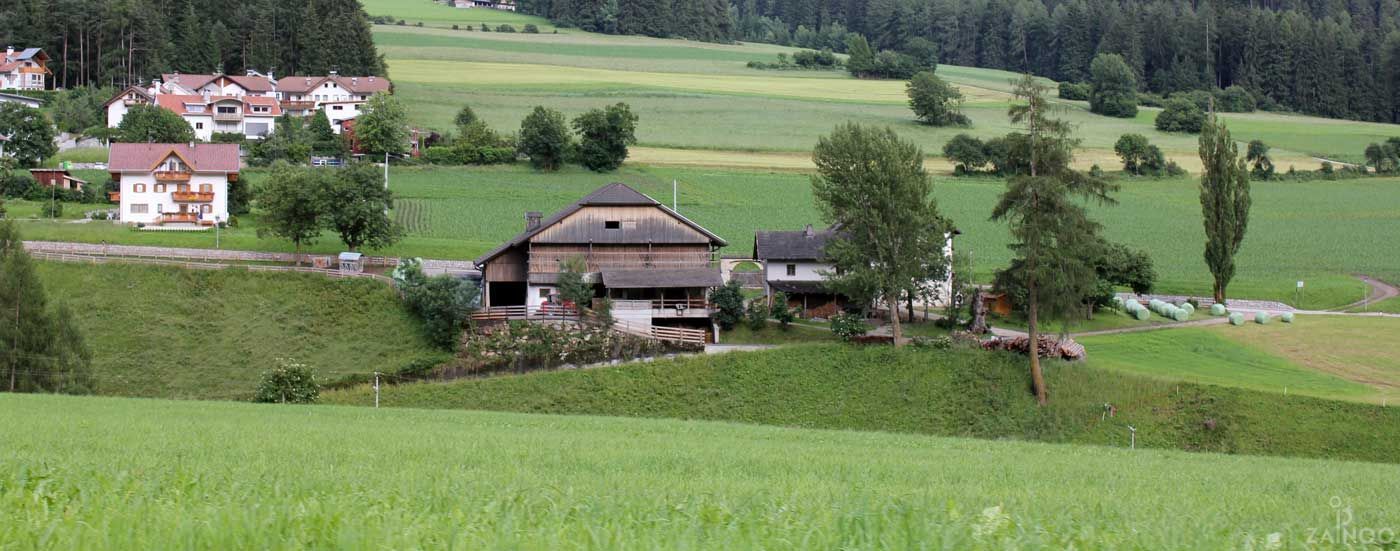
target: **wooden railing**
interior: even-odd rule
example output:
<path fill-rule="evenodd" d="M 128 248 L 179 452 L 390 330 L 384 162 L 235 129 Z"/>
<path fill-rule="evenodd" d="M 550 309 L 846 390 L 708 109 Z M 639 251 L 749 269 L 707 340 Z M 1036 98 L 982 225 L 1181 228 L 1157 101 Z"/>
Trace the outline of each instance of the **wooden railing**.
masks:
<path fill-rule="evenodd" d="M 163 182 L 174 181 L 189 181 L 193 175 L 189 172 L 181 171 L 155 171 L 153 174 L 155 180 Z"/>
<path fill-rule="evenodd" d="M 512 306 L 485 308 L 473 313 L 472 320 L 480 322 L 513 321 L 569 321 L 578 322 L 585 318 L 596 321 L 598 318 L 591 311 L 581 316 L 575 309 L 559 306 L 548 305 L 542 307 Z M 707 333 L 703 330 L 657 326 L 632 322 L 625 320 L 613 319 L 613 329 L 619 332 L 655 340 L 704 345 L 707 341 Z"/>
<path fill-rule="evenodd" d="M 485 308 L 472 313 L 472 319 L 478 321 L 494 321 L 537 320 L 544 321 L 557 320 L 569 320 L 576 321 L 580 319 L 578 311 L 573 308 L 555 305 L 531 306 L 522 305 Z"/>
<path fill-rule="evenodd" d="M 120 202 L 120 191 L 112 191 L 106 193 L 110 202 Z"/>
<path fill-rule="evenodd" d="M 689 252 L 612 252 L 603 251 L 588 253 L 551 252 L 531 251 L 529 269 L 531 273 L 557 273 L 561 271 L 563 263 L 572 258 L 584 258 L 589 272 L 596 272 L 605 269 L 653 268 L 674 269 L 707 268 L 711 260 L 711 254 L 703 251 Z"/>
<path fill-rule="evenodd" d="M 613 325 L 614 329 L 622 333 L 658 340 L 702 345 L 707 342 L 707 333 L 703 330 L 658 326 L 636 323 L 623 320 L 615 320 Z"/>
<path fill-rule="evenodd" d="M 169 223 L 197 223 L 199 220 L 197 214 L 193 213 L 164 213 L 159 216 L 158 222 L 162 224 Z"/>
<path fill-rule="evenodd" d="M 243 119 L 243 115 L 240 113 L 221 113 L 217 112 L 213 114 L 213 120 L 219 122 L 237 122 Z"/>
<path fill-rule="evenodd" d="M 212 202 L 214 199 L 214 192 L 192 191 L 172 191 L 172 199 L 176 202 Z"/>
<path fill-rule="evenodd" d="M 706 310 L 709 305 L 706 299 L 698 298 L 691 298 L 687 299 L 673 299 L 631 300 L 619 299 L 613 301 L 613 308 L 625 310 L 670 310 L 674 309 L 695 310 Z"/>

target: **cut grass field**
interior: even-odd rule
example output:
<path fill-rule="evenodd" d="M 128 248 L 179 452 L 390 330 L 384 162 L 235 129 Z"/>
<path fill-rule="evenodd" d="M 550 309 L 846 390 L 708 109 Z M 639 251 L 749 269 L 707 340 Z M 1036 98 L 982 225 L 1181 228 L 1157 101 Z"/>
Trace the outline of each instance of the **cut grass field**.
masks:
<path fill-rule="evenodd" d="M 471 168 L 394 168 L 390 184 L 397 197 L 394 217 L 408 229 L 404 242 L 375 254 L 470 260 L 520 231 L 525 211 L 554 212 L 608 182 L 624 182 L 668 204 L 672 180 L 678 181 L 680 212 L 731 242 L 724 254 L 749 254 L 756 229 L 795 229 L 821 222 L 811 195 L 809 176 L 795 173 L 627 165 L 619 172 L 600 174 L 572 167 L 557 173 L 537 173 L 523 166 Z M 1359 273 L 1400 280 L 1393 258 L 1400 257 L 1400 242 L 1386 236 L 1400 235 L 1400 181 L 1391 178 L 1334 181 L 1260 183 L 1253 187 L 1253 210 L 1249 234 L 1237 259 L 1238 271 L 1229 291 L 1233 297 L 1278 300 L 1311 309 L 1337 307 L 1359 300 L 1366 286 L 1349 274 Z M 1201 226 L 1197 182 L 1192 179 L 1122 179 L 1118 206 L 1092 209 L 1110 238 L 1148 251 L 1157 266 L 1159 292 L 1204 295 L 1210 292 L 1210 277 L 1202 256 L 1205 237 Z M 1000 179 L 938 177 L 933 188 L 941 210 L 963 231 L 957 246 L 972 254 L 979 283 L 1009 260 L 1007 229 L 987 219 L 1006 182 Z M 212 248 L 214 233 L 139 232 L 119 225 L 24 222 L 25 238 L 32 239 Z M 222 247 L 234 249 L 292 251 L 290 242 L 256 236 L 257 216 L 241 217 L 240 227 L 221 233 Z M 331 254 L 343 249 L 334 236 L 328 233 L 308 251 Z M 1296 281 L 1307 282 L 1301 302 L 1296 301 Z M 265 173 L 250 171 L 248 177 L 254 186 Z"/>
<path fill-rule="evenodd" d="M 323 381 L 381 371 L 396 371 L 416 359 L 443 360 L 447 354 L 436 352 L 421 335 L 420 324 L 406 312 L 389 286 L 370 280 L 332 280 L 319 275 L 207 271 L 117 264 L 100 266 L 39 262 L 37 271 L 51 300 L 68 303 L 94 353 L 93 370 L 99 394 L 171 398 L 248 399 L 262 373 L 278 366 L 280 359 L 296 360 L 312 367 Z"/>
<path fill-rule="evenodd" d="M 571 370 L 440 383 L 416 383 L 382 388 L 380 402 L 383 406 L 717 420 L 810 428 L 868 430 L 1128 447 L 1130 426 L 1137 427 L 1137 447 L 1394 462 L 1394 439 L 1400 436 L 1400 409 L 1167 380 L 1055 361 L 1046 365 L 1051 396 L 1049 405 L 1040 409 L 1031 395 L 1024 358 L 978 350 L 926 351 L 811 343 L 760 352 L 741 352 L 584 370 Z M 374 403 L 369 387 L 355 387 L 323 394 L 328 403 L 363 406 Z M 1115 417 L 1103 418 L 1105 402 L 1118 408 Z"/>
<path fill-rule="evenodd" d="M 1087 347 L 1091 366 L 1171 380 L 1232 386 L 1283 394 L 1305 395 L 1332 399 L 1394 404 L 1400 401 L 1400 319 L 1313 315 L 1297 317 L 1292 325 L 1276 321 L 1268 325 L 1222 326 L 1176 329 L 1144 333 L 1083 337 L 1078 340 Z"/>
<path fill-rule="evenodd" d="M 1353 527 L 1391 528 L 1400 500 L 1387 482 L 1400 477 L 1400 468 L 1392 465 L 969 440 L 910 435 L 804 430 L 698 422 L 392 409 L 287 406 L 21 395 L 0 398 L 0 509 L 0 540 L 19 549 L 172 549 L 290 548 L 383 549 L 881 549 L 929 546 L 966 549 L 1245 548 L 1274 537 L 1286 548 L 1306 546 L 1309 537 L 1335 525 L 1334 495 L 1354 510 Z"/>
<path fill-rule="evenodd" d="M 466 98 L 483 118 L 500 129 L 517 129 L 520 120 L 535 104 L 558 108 L 570 115 L 601 104 L 625 100 L 643 116 L 638 138 L 647 147 L 730 151 L 805 152 L 837 122 L 850 120 L 892 126 L 936 156 L 947 139 L 964 132 L 983 137 L 1002 135 L 1012 130 L 1004 115 L 1013 74 L 1002 71 L 942 65 L 938 71 L 968 95 L 966 112 L 973 122 L 972 128 L 934 128 L 915 125 L 906 105 L 902 82 L 860 80 L 832 71 L 759 71 L 745 68 L 748 60 L 769 60 L 789 49 L 758 44 L 714 45 L 683 41 L 597 35 L 575 31 L 558 35 L 518 35 L 382 26 L 375 31 L 399 94 L 408 100 L 414 124 L 444 129 Z M 1261 139 L 1272 145 L 1277 167 L 1317 168 L 1316 156 L 1358 162 L 1366 144 L 1400 134 L 1400 127 L 1269 113 L 1221 115 L 1239 140 Z M 1196 166 L 1196 136 L 1156 132 L 1152 124 L 1156 109 L 1144 109 L 1136 119 L 1117 119 L 1089 114 L 1083 102 L 1064 102 L 1066 119 L 1075 124 L 1086 151 L 1080 154 L 1107 168 L 1115 164 L 1112 147 L 1120 135 L 1131 132 L 1144 134 L 1187 169 Z M 739 166 L 752 166 L 763 159 L 738 159 Z"/>
<path fill-rule="evenodd" d="M 425 26 L 450 28 L 451 24 L 458 24 L 464 28 L 468 25 L 476 27 L 487 22 L 493 26 L 501 24 L 512 24 L 519 32 L 525 24 L 535 24 L 544 32 L 550 32 L 555 28 L 547 19 L 505 10 L 450 7 L 441 2 L 429 0 L 361 0 L 365 13 L 371 16 L 380 16 L 389 15 L 407 22 L 407 26 L 422 22 Z"/>

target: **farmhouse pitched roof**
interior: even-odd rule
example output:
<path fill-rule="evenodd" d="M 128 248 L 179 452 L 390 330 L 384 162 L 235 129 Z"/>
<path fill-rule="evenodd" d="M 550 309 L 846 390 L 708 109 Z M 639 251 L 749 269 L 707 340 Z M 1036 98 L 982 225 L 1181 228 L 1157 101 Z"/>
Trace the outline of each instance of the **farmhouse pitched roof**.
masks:
<path fill-rule="evenodd" d="M 813 230 L 810 224 L 804 230 L 794 231 L 757 231 L 755 235 L 754 258 L 758 260 L 821 260 L 825 258 L 824 250 L 828 242 L 838 234 L 838 230 L 831 228 L 823 230 Z"/>
<path fill-rule="evenodd" d="M 137 86 L 131 86 L 116 94 L 110 99 L 104 103 L 104 107 L 123 99 L 128 93 L 135 93 L 149 101 L 153 99 L 150 93 L 144 88 Z"/>
<path fill-rule="evenodd" d="M 606 287 L 621 289 L 658 288 L 681 288 L 718 287 L 724 285 L 719 269 L 715 268 L 683 269 L 612 270 L 605 269 L 601 271 L 602 282 Z"/>
<path fill-rule="evenodd" d="M 372 76 L 346 76 L 334 75 L 332 76 L 289 76 L 278 79 L 276 87 L 278 92 L 301 93 L 306 93 L 320 86 L 328 80 L 353 93 L 370 94 L 378 92 L 387 92 L 392 85 L 387 78 Z"/>
<path fill-rule="evenodd" d="M 513 247 L 519 246 L 544 230 L 558 223 L 570 215 L 588 206 L 649 206 L 656 207 L 677 220 L 707 237 L 713 245 L 727 246 L 727 242 L 712 232 L 649 197 L 622 183 L 611 183 L 598 189 L 572 204 L 546 218 L 534 227 L 518 234 L 506 242 L 473 261 L 479 266 Z"/>
<path fill-rule="evenodd" d="M 194 172 L 211 172 L 236 173 L 240 170 L 239 149 L 238 144 L 112 143 L 109 152 L 109 170 L 116 172 L 148 172 L 171 155 L 177 155 L 187 163 Z"/>
<path fill-rule="evenodd" d="M 833 294 L 833 291 L 822 281 L 768 280 L 767 284 L 774 292 L 781 292 L 789 294 Z"/>
<path fill-rule="evenodd" d="M 200 95 L 182 95 L 163 94 L 155 96 L 157 104 L 182 116 L 191 113 L 187 110 L 189 105 L 201 105 L 207 107 L 217 102 L 232 100 L 237 101 L 246 106 L 265 106 L 269 108 L 268 113 L 249 113 L 245 111 L 244 115 L 263 116 L 278 116 L 282 114 L 280 103 L 274 98 L 263 96 L 211 96 L 207 99 Z M 197 115 L 204 114 L 213 114 L 207 108 L 204 113 L 193 113 Z"/>
<path fill-rule="evenodd" d="M 226 78 L 248 91 L 256 93 L 262 93 L 273 91 L 274 87 L 273 82 L 267 76 L 255 75 L 248 76 L 242 75 L 223 75 L 170 73 L 161 75 L 164 82 L 177 84 L 192 91 L 204 86 L 220 78 Z"/>

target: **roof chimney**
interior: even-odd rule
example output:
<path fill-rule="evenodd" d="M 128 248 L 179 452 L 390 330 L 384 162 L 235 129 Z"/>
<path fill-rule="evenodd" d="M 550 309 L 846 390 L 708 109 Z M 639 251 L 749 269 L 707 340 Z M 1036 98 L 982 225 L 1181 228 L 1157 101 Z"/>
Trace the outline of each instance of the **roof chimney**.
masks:
<path fill-rule="evenodd" d="M 338 76 L 338 71 L 336 70 L 330 70 L 329 72 L 329 76 L 333 77 Z"/>
<path fill-rule="evenodd" d="M 814 237 L 815 233 L 812 225 L 807 223 L 804 230 L 804 236 L 809 239 Z"/>
<path fill-rule="evenodd" d="M 13 46 L 7 46 L 5 55 L 7 59 L 13 57 L 15 51 Z"/>
<path fill-rule="evenodd" d="M 537 211 L 530 211 L 525 214 L 526 224 L 526 231 L 531 231 L 539 228 L 542 220 L 542 213 Z"/>

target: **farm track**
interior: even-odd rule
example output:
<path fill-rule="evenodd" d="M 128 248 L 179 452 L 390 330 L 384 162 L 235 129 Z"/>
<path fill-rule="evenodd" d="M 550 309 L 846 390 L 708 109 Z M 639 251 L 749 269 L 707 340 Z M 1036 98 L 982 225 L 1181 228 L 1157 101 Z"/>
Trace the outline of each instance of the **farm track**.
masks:
<path fill-rule="evenodd" d="M 1364 306 L 1400 296 L 1400 288 L 1390 284 L 1365 275 L 1357 275 L 1358 279 L 1367 284 L 1370 288 L 1370 294 L 1366 299 L 1347 305 L 1327 310 L 1329 312 L 1346 312 L 1356 308 L 1360 308 Z"/>

